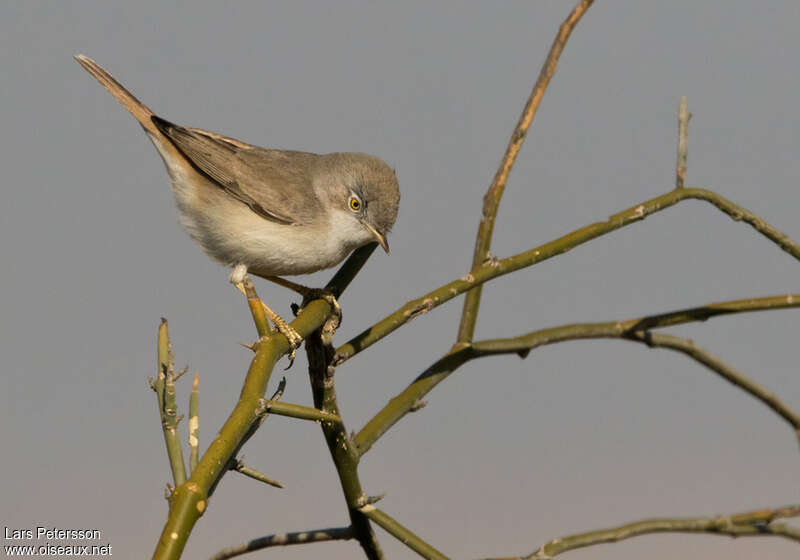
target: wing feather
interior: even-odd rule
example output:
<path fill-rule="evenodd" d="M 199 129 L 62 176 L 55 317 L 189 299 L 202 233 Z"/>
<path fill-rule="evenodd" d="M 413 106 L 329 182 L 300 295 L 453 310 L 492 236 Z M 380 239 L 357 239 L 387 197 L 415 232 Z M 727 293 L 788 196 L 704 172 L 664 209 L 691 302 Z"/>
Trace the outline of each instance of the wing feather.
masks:
<path fill-rule="evenodd" d="M 153 115 L 152 120 L 156 127 L 170 140 L 194 167 L 230 195 L 264 218 L 282 224 L 295 224 L 309 221 L 320 207 L 320 202 L 314 193 L 309 171 L 316 154 L 259 148 L 218 134 L 194 128 L 181 127 Z"/>

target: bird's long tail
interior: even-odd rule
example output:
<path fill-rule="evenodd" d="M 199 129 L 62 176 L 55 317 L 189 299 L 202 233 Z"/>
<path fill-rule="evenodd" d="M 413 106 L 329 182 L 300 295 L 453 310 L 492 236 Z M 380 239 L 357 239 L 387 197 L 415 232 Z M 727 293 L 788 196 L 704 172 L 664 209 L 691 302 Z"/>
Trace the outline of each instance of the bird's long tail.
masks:
<path fill-rule="evenodd" d="M 118 100 L 121 105 L 135 117 L 146 131 L 158 137 L 161 137 L 161 133 L 153 123 L 151 119 L 154 113 L 93 60 L 87 56 L 78 54 L 74 57 L 79 64 L 85 69 Z"/>

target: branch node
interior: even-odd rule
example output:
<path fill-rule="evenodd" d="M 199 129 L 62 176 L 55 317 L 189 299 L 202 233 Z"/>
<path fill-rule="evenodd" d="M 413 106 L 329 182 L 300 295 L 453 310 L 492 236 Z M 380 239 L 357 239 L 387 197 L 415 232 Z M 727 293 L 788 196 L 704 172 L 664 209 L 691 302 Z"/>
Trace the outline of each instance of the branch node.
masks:
<path fill-rule="evenodd" d="M 430 297 L 426 297 L 423 301 L 412 308 L 405 311 L 404 314 L 409 321 L 415 318 L 420 315 L 424 314 L 428 312 L 436 306 L 436 301 Z"/>
<path fill-rule="evenodd" d="M 458 279 L 464 282 L 469 283 L 473 283 L 475 279 L 472 273 L 470 272 L 459 278 L 461 279 Z"/>
<path fill-rule="evenodd" d="M 415 412 L 427 406 L 428 402 L 422 399 L 418 399 L 414 401 L 414 402 L 409 408 L 409 412 Z"/>

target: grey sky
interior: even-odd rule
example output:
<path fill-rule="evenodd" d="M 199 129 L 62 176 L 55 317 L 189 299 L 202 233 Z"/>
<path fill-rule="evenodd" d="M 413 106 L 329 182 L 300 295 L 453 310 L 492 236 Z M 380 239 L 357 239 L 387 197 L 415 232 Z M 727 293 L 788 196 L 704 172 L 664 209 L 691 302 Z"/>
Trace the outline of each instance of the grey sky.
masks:
<path fill-rule="evenodd" d="M 227 282 L 227 271 L 208 260 L 179 228 L 163 164 L 135 121 L 71 58 L 77 52 L 94 57 L 157 113 L 174 122 L 218 131 L 258 145 L 320 152 L 362 151 L 381 156 L 397 170 L 403 196 L 389 256 L 376 253 L 341 301 L 345 314 L 340 343 L 411 299 L 467 272 L 483 195 L 556 31 L 574 0 L 531 2 L 236 2 L 5 2 L 0 7 L 1 94 L 0 293 L 2 524 L 9 527 L 97 527 L 120 559 L 150 556 L 167 511 L 162 488 L 170 475 L 148 377 L 154 372 L 156 327 L 160 316 L 169 318 L 177 362 L 201 373 L 201 443 L 207 444 L 235 402 L 251 354 L 238 345 L 256 337 L 244 300 Z M 537 350 L 524 361 L 507 356 L 467 364 L 429 395 L 427 408 L 401 421 L 363 460 L 360 473 L 369 494 L 388 493 L 381 506 L 449 556 L 466 559 L 527 553 L 554 537 L 653 516 L 710 515 L 799 502 L 800 457 L 791 431 L 765 407 L 683 357 L 620 342 L 570 342 Z M 716 190 L 799 240 L 800 6 L 795 2 L 680 2 L 598 1 L 576 29 L 526 142 L 500 209 L 492 252 L 507 257 L 665 192 L 674 184 L 676 107 L 684 94 L 694 115 L 690 125 L 688 185 Z M 556 258 L 486 286 L 476 337 L 495 338 L 570 322 L 622 319 L 716 301 L 799 291 L 800 266 L 757 233 L 700 202 L 687 202 Z M 272 416 L 244 450 L 246 461 L 287 484 L 279 491 L 231 474 L 225 478 L 189 541 L 185 557 L 203 559 L 218 549 L 266 533 L 344 525 L 347 518 L 336 476 L 317 425 Z M 356 430 L 455 341 L 461 298 L 407 326 L 338 370 L 337 387 L 347 428 Z M 670 330 L 701 344 L 800 408 L 797 356 L 797 311 L 736 316 Z M 791 558 L 797 548 L 773 539 L 729 540 L 714 537 L 655 536 L 574 553 L 569 558 Z M 338 543 L 271 551 L 254 558 L 353 558 L 361 554 L 354 543 Z M 303 351 L 287 378 L 286 401 L 311 404 Z M 277 311 L 289 315 L 290 292 L 259 281 L 259 292 Z M 380 541 L 391 558 L 414 558 L 414 554 L 379 530 Z M 331 271 L 303 279 L 321 286 Z M 190 381 L 178 387 L 185 408 Z"/>

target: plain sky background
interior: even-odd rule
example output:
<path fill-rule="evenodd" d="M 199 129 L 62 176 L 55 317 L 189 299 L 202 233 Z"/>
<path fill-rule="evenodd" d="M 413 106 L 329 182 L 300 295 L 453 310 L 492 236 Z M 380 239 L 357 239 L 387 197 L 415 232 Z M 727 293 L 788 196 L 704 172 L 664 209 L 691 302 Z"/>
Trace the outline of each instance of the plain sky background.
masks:
<path fill-rule="evenodd" d="M 4 527 L 97 527 L 117 558 L 149 558 L 167 513 L 163 489 L 170 475 L 153 394 L 146 381 L 155 371 L 155 338 L 160 316 L 169 318 L 176 361 L 201 373 L 201 443 L 206 446 L 236 401 L 251 354 L 238 344 L 256 338 L 245 300 L 227 283 L 228 272 L 209 260 L 179 228 L 164 166 L 135 121 L 71 57 L 78 52 L 95 58 L 157 113 L 174 122 L 214 130 L 255 144 L 319 152 L 362 151 L 381 156 L 397 170 L 403 196 L 389 256 L 377 252 L 341 300 L 345 319 L 336 341 L 343 342 L 405 302 L 468 272 L 482 199 L 558 26 L 574 5 L 574 0 L 500 2 L 4 2 L 0 7 L 0 165 L 4 182 L 0 194 L 0 353 L 2 357 L 0 518 Z M 792 431 L 766 407 L 681 355 L 618 341 L 585 341 L 540 348 L 523 361 L 515 356 L 472 361 L 428 395 L 428 406 L 395 426 L 364 458 L 359 469 L 368 494 L 388 493 L 379 506 L 454 559 L 526 554 L 551 538 L 649 517 L 711 515 L 800 502 L 800 454 Z M 800 240 L 800 71 L 800 5 L 796 2 L 600 1 L 589 11 L 572 36 L 515 168 L 500 210 L 492 251 L 500 257 L 517 253 L 670 190 L 674 184 L 677 102 L 687 94 L 691 113 L 688 185 L 715 190 Z M 530 269 L 494 281 L 485 288 L 476 338 L 496 338 L 570 322 L 623 319 L 717 301 L 800 291 L 800 265 L 766 239 L 702 202 L 689 201 Z M 286 490 L 273 489 L 230 472 L 191 537 L 184 557 L 197 559 L 260 534 L 346 525 L 344 501 L 321 432 L 315 424 L 272 416 L 243 450 L 247 463 L 286 483 Z M 339 369 L 336 384 L 346 425 L 355 431 L 454 342 L 463 298 L 418 319 Z M 669 330 L 698 342 L 800 409 L 797 310 L 731 316 Z M 663 535 L 573 552 L 572 559 L 705 559 L 795 558 L 797 546 L 777 540 Z M 252 558 L 359 558 L 359 545 L 349 541 L 258 552 Z M 303 351 L 287 378 L 286 402 L 311 403 Z M 282 288 L 257 281 L 260 295 L 285 316 L 294 297 Z M 389 558 L 414 558 L 414 554 L 377 528 Z M 178 387 L 181 407 L 187 410 L 189 375 Z M 303 280 L 322 286 L 330 271 Z"/>

